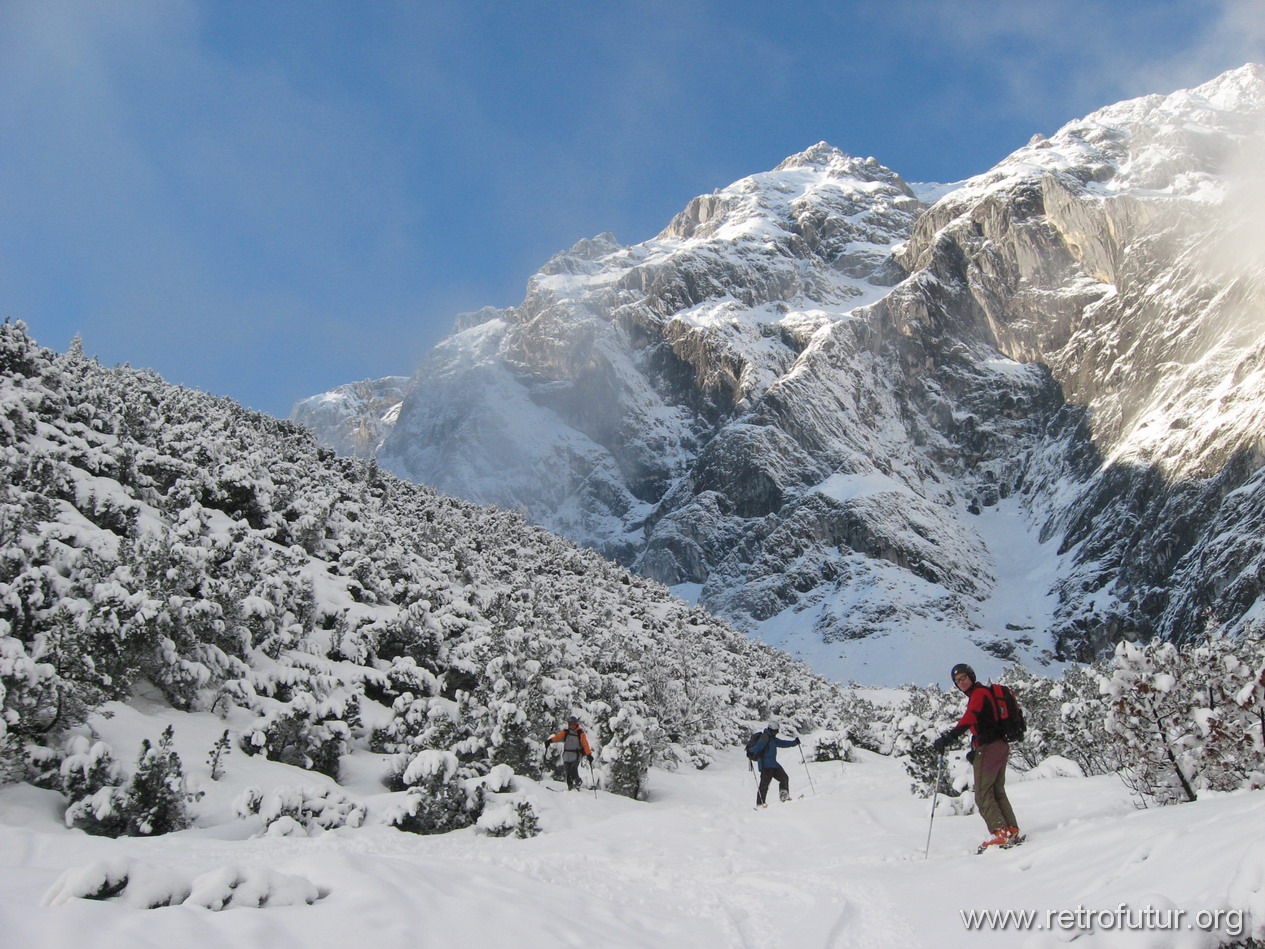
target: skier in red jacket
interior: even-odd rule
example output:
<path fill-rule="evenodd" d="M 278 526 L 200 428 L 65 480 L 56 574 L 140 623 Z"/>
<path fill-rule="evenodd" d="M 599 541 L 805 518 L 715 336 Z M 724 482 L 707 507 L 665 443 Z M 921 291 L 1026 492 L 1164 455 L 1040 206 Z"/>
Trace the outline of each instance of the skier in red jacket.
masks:
<path fill-rule="evenodd" d="M 591 762 L 592 755 L 588 739 L 577 718 L 572 715 L 566 728 L 548 738 L 547 743 L 563 742 L 562 759 L 567 782 L 568 790 L 575 790 L 582 787 L 582 781 L 579 772 L 579 764 L 581 756 Z"/>
<path fill-rule="evenodd" d="M 975 797 L 979 812 L 992 836 L 980 846 L 980 852 L 991 846 L 1008 847 L 1020 842 L 1021 838 L 1014 813 L 1005 790 L 1005 776 L 1010 744 L 1000 735 L 996 705 L 990 689 L 977 681 L 973 667 L 960 662 L 950 671 L 955 686 L 968 697 L 967 708 L 957 724 L 934 741 L 932 746 L 939 755 L 969 729 L 972 734 L 971 748 L 966 757 L 973 764 Z"/>

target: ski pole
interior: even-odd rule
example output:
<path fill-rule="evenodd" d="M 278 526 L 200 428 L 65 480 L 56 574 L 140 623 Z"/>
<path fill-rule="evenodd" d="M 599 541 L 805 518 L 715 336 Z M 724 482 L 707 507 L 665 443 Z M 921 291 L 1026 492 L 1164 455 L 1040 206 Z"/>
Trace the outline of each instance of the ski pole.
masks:
<path fill-rule="evenodd" d="M 926 845 L 924 855 L 924 859 L 928 859 L 929 855 L 929 849 L 935 812 L 938 801 L 938 793 L 944 772 L 945 762 L 944 754 L 940 754 L 935 786 L 933 793 L 933 798 Z"/>
<path fill-rule="evenodd" d="M 798 747 L 800 748 L 802 762 L 805 768 L 807 777 L 814 796 L 816 796 L 815 786 L 811 777 L 811 773 L 808 767 L 801 743 Z"/>
<path fill-rule="evenodd" d="M 597 785 L 595 776 L 591 757 L 586 758 L 590 771 L 591 780 L 595 798 L 597 800 Z"/>

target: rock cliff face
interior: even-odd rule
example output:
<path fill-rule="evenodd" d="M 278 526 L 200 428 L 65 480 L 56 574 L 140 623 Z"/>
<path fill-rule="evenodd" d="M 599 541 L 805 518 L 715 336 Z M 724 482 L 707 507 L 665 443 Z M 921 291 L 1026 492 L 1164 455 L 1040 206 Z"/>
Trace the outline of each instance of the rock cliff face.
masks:
<path fill-rule="evenodd" d="M 329 392 L 303 400 L 295 405 L 291 416 L 302 419 L 309 427 L 320 433 L 321 441 L 342 455 L 369 458 L 376 453 L 386 435 L 394 426 L 399 414 L 399 408 L 411 387 L 410 377 L 393 376 L 378 380 L 367 380 L 342 386 Z"/>
<path fill-rule="evenodd" d="M 773 169 L 696 199 L 652 241 L 625 248 L 604 234 L 554 258 L 533 279 L 521 306 L 471 315 L 419 364 L 392 423 L 371 400 L 340 414 L 319 396 L 295 408 L 337 450 L 376 454 L 384 467 L 472 500 L 524 508 L 533 519 L 662 581 L 832 673 L 879 681 L 942 674 L 946 661 L 1086 657 L 1120 636 L 1200 637 L 1210 620 L 1237 628 L 1259 622 L 1265 574 L 1265 491 L 1261 443 L 1265 382 L 1265 190 L 1265 70 L 1249 65 L 1194 90 L 1113 105 L 1030 145 L 928 206 L 894 171 L 820 144 Z"/>

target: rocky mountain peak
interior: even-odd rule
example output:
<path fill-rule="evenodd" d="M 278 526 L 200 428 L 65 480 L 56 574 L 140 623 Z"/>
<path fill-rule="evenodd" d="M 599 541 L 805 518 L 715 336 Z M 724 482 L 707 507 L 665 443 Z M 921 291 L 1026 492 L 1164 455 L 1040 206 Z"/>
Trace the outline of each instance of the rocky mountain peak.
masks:
<path fill-rule="evenodd" d="M 1264 606 L 1265 466 L 1258 439 L 1264 413 L 1261 259 L 1234 251 L 1262 243 L 1225 237 L 1253 218 L 1262 154 L 1262 67 L 1249 65 L 1191 90 L 1111 105 L 1031 143 L 927 206 L 893 170 L 820 143 L 762 172 L 696 198 L 653 240 L 626 248 L 604 234 L 555 257 L 533 278 L 520 307 L 482 312 L 425 358 L 378 452 L 382 466 L 472 500 L 525 509 L 534 520 L 688 594 L 756 633 L 843 677 L 897 661 L 938 668 L 959 661 L 1085 657 L 1117 637 L 1196 637 L 1211 619 L 1240 632 Z"/>
<path fill-rule="evenodd" d="M 783 234 L 815 237 L 823 231 L 870 243 L 889 242 L 893 231 L 905 231 L 922 205 L 901 177 L 872 158 L 856 159 L 823 142 L 788 158 L 771 171 L 750 176 L 712 193 L 694 199 L 656 239 L 776 240 Z"/>

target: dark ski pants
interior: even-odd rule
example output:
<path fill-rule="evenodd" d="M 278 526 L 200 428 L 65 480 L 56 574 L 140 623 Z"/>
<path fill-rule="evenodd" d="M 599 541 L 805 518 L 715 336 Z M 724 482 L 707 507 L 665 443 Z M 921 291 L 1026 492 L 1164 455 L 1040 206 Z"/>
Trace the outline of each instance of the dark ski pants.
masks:
<path fill-rule="evenodd" d="M 784 769 L 779 765 L 772 768 L 760 767 L 760 779 L 756 802 L 758 806 L 765 804 L 767 792 L 770 784 L 775 777 L 778 781 L 780 798 L 785 801 L 789 796 L 789 776 Z"/>
<path fill-rule="evenodd" d="M 564 770 L 568 789 L 575 789 L 583 787 L 579 768 L 580 760 L 578 756 L 574 761 L 564 761 Z"/>
<path fill-rule="evenodd" d="M 1002 739 L 985 744 L 977 749 L 973 762 L 975 797 L 979 812 L 986 823 L 988 830 L 993 833 L 1005 827 L 1017 827 L 1017 821 L 1005 791 L 1005 777 L 1010 745 Z"/>

